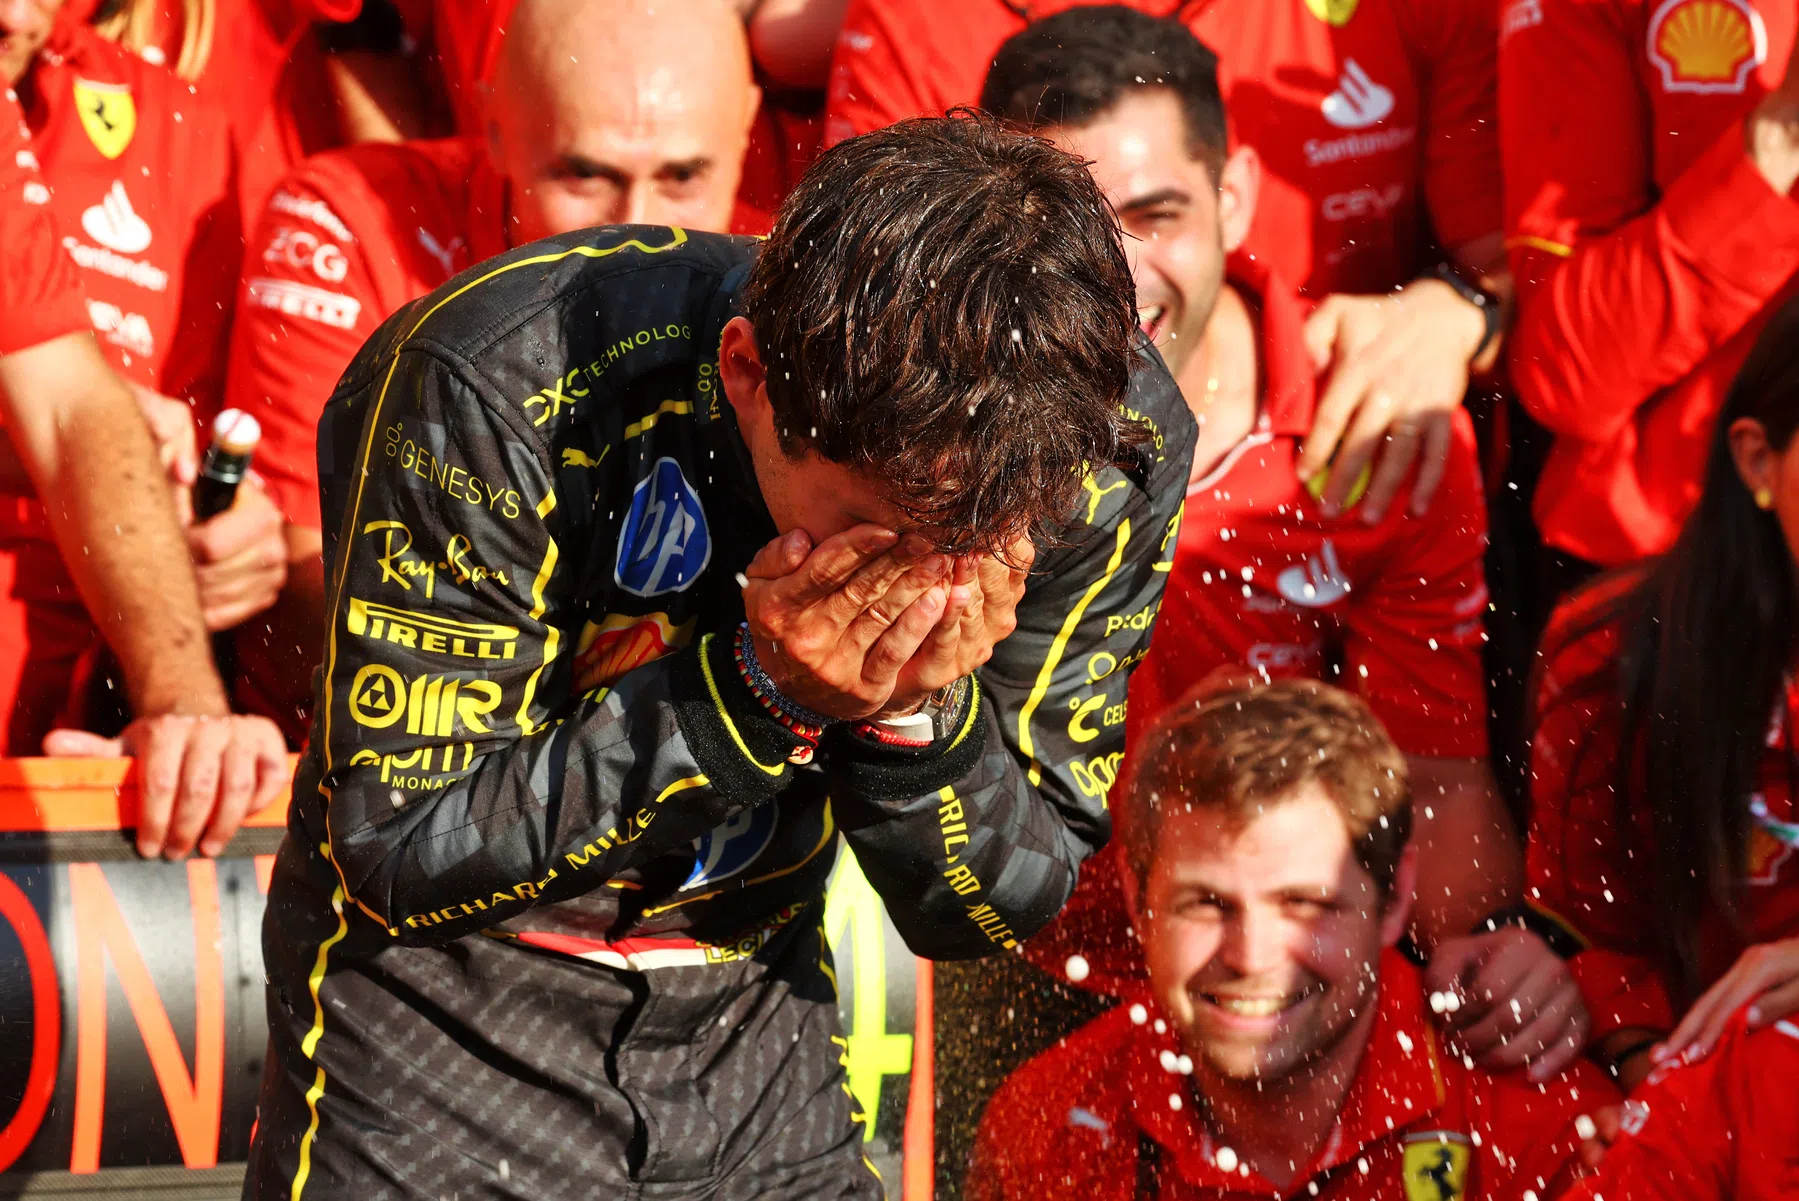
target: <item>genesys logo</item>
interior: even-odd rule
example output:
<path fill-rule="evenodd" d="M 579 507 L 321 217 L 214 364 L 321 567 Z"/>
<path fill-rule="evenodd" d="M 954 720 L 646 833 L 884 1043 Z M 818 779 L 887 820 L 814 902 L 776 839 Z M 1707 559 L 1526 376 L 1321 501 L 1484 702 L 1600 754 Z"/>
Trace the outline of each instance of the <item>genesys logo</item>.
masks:
<path fill-rule="evenodd" d="M 638 483 L 620 532 L 615 562 L 614 581 L 626 591 L 644 598 L 689 588 L 709 563 L 711 547 L 709 529 L 700 499 L 675 459 L 664 457 L 655 461 L 649 475 Z"/>
<path fill-rule="evenodd" d="M 494 623 L 458 621 L 433 614 L 416 613 L 405 609 L 351 597 L 346 616 L 346 629 L 353 635 L 426 653 L 473 660 L 505 661 L 515 659 L 520 632 L 517 627 Z"/>
<path fill-rule="evenodd" d="M 1376 124 L 1391 114 L 1395 107 L 1394 93 L 1388 88 L 1375 82 L 1354 58 L 1347 58 L 1344 63 L 1336 89 L 1321 101 L 1321 112 L 1332 125 L 1345 129 L 1362 129 Z"/>
<path fill-rule="evenodd" d="M 150 226 L 136 212 L 121 182 L 116 180 L 100 202 L 84 210 L 81 219 L 82 228 L 93 240 L 108 249 L 123 254 L 138 254 L 150 246 L 153 236 Z"/>

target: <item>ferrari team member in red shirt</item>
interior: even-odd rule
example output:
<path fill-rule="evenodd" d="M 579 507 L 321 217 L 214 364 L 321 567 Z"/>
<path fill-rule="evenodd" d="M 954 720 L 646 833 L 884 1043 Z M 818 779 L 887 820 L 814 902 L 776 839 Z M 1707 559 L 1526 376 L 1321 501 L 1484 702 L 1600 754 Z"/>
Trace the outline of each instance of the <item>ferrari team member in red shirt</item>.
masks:
<path fill-rule="evenodd" d="M 1799 1024 L 1786 1021 L 1755 1031 L 1740 1014 L 1729 1026 L 1716 1050 L 1704 1057 L 1674 1059 L 1656 1070 L 1622 1107 L 1611 1144 L 1594 1176 L 1583 1179 L 1563 1201 L 1602 1201 L 1607 1197 L 1629 1201 L 1783 1201 L 1799 1191 L 1799 1096 L 1792 1084 L 1799 1075 Z"/>
<path fill-rule="evenodd" d="M 10 449 L 0 515 L 0 750 L 9 755 L 34 755 L 66 693 L 74 655 L 93 611 L 120 660 L 138 720 L 116 741 L 67 730 L 49 734 L 48 752 L 77 755 L 130 753 L 142 759 L 144 789 L 137 843 L 141 854 L 181 856 L 198 843 L 208 854 L 220 851 L 244 816 L 267 803 L 284 781 L 286 763 L 276 731 L 265 721 L 228 717 L 223 687 L 211 667 L 198 598 L 151 438 L 128 390 L 106 363 L 93 336 L 77 270 L 65 252 L 15 95 L 9 87 L 0 101 L 0 408 Z M 65 573 L 56 546 L 68 547 L 73 580 Z M 63 636 L 25 638 L 50 627 Z M 55 539 L 49 544 L 37 535 L 41 522 Z"/>
<path fill-rule="evenodd" d="M 1555 1197 L 1579 1170 L 1577 1119 L 1618 1097 L 1601 1072 L 1583 1061 L 1545 1082 L 1479 1069 L 1444 1044 L 1429 1013 L 1441 1004 L 1396 946 L 1408 924 L 1419 852 L 1407 842 L 1413 814 L 1405 759 L 1364 703 L 1315 680 L 1201 688 L 1152 724 L 1113 807 L 1132 916 L 1149 964 L 1152 997 L 1104 1015 L 1011 1077 L 983 1118 L 965 1194 L 977 1201 L 1190 1201 L 1249 1198 L 1518 1200 Z"/>
<path fill-rule="evenodd" d="M 1732 378 L 1773 309 L 1794 290 L 1799 261 L 1799 66 L 1792 54 L 1799 9 L 1792 0 L 1511 0 L 1503 15 L 1500 94 L 1508 243 L 1519 288 L 1518 327 L 1511 350 L 1512 377 L 1527 410 L 1556 435 L 1533 504 L 1543 540 L 1560 559 L 1550 577 L 1560 591 L 1598 566 L 1616 566 L 1669 548 L 1701 489 L 1707 436 Z"/>
<path fill-rule="evenodd" d="M 1414 511 L 1424 511 L 1449 463 L 1454 421 L 1471 373 L 1496 365 L 1510 283 L 1502 244 L 1495 79 L 1495 7 L 1490 0 L 1131 0 L 1130 8 L 1180 20 L 1218 54 L 1235 139 L 1263 161 L 1263 196 L 1242 252 L 1322 303 L 1307 321 L 1306 341 L 1319 367 L 1334 366 L 1298 463 L 1305 478 L 1331 467 L 1323 502 L 1333 511 L 1342 507 L 1381 450 L 1360 516 L 1372 524 L 1386 512 L 1422 452 L 1423 468 L 1409 491 Z M 835 57 L 826 111 L 825 144 L 909 117 L 976 100 L 992 56 L 1006 37 L 1085 0 L 957 0 L 952 18 L 939 0 L 850 0 Z M 1140 295 L 1143 326 L 1160 340 L 1198 337 L 1197 313 L 1162 286 Z"/>
<path fill-rule="evenodd" d="M 275 718 L 295 741 L 304 736 L 323 596 L 315 433 L 319 415 L 340 374 L 364 341 L 392 312 L 473 264 L 536 238 L 605 223 L 663 223 L 719 232 L 728 227 L 746 135 L 757 101 L 742 24 L 724 0 L 677 5 L 640 0 L 525 0 L 512 14 L 487 106 L 488 137 L 353 146 L 315 157 L 278 185 L 250 240 L 232 348 L 228 402 L 258 416 L 265 432 L 256 463 L 285 519 L 289 581 L 273 613 L 270 640 L 244 649 L 239 704 Z M 471 505 L 494 503 L 469 480 L 465 497 Z"/>
<path fill-rule="evenodd" d="M 1545 636 L 1527 869 L 1531 900 L 1570 925 L 1587 945 L 1571 962 L 1592 1014 L 1595 1048 L 1629 1087 L 1644 1078 L 1655 1060 L 1713 1049 L 1731 1015 L 1748 1004 L 1753 1028 L 1799 1012 L 1799 645 L 1799 600 L 1799 297 L 1774 314 L 1731 388 L 1713 436 L 1704 492 L 1673 548 L 1655 562 L 1594 584 L 1565 602 Z"/>
<path fill-rule="evenodd" d="M 16 87 L 66 251 L 79 269 L 90 322 L 111 365 L 130 382 L 178 469 L 177 484 L 192 482 L 194 418 L 208 419 L 219 406 L 241 234 L 230 174 L 232 157 L 222 111 L 171 72 L 97 35 L 58 0 L 32 0 L 0 11 L 5 78 Z M 283 575 L 278 517 L 256 487 L 241 488 L 236 508 L 188 531 L 189 550 L 199 570 L 203 614 L 213 630 L 233 625 L 273 603 Z M 15 536 L 44 567 L 44 582 L 72 606 L 75 595 L 52 547 L 51 532 L 34 500 L 19 499 Z M 31 622 L 17 637 L 46 643 L 40 650 L 50 661 L 65 662 L 97 642 L 92 623 L 82 626 L 71 609 L 56 621 Z"/>
<path fill-rule="evenodd" d="M 1089 163 L 1127 231 L 1140 296 L 1163 280 L 1177 281 L 1185 306 L 1201 318 L 1194 337 L 1160 344 L 1201 429 L 1182 521 L 1168 536 L 1169 586 L 1159 611 L 1137 615 L 1156 635 L 1130 686 L 1127 746 L 1197 681 L 1218 668 L 1340 679 L 1374 707 L 1404 750 L 1422 809 L 1415 937 L 1430 952 L 1441 988 L 1461 984 L 1476 1001 L 1453 1018 L 1482 1060 L 1509 1067 L 1540 1057 L 1539 1072 L 1552 1074 L 1581 1051 L 1583 1019 L 1572 978 L 1540 936 L 1516 928 L 1469 935 L 1483 918 L 1521 902 L 1522 851 L 1488 768 L 1482 665 L 1485 519 L 1470 421 L 1459 410 L 1444 486 L 1425 517 L 1398 506 L 1370 526 L 1355 510 L 1328 516 L 1293 467 L 1319 401 L 1304 338 L 1305 305 L 1277 275 L 1240 255 L 1226 263 L 1255 217 L 1262 180 L 1254 154 L 1227 151 L 1215 57 L 1180 24 L 1117 6 L 1078 8 L 1035 24 L 1002 45 L 987 81 L 982 106 L 1015 122 L 1055 113 L 1057 122 L 1039 129 Z M 1026 947 L 1033 960 L 1058 975 L 1075 954 L 1085 961 L 1088 987 L 1128 993 L 1143 971 L 1118 888 L 1118 854 L 1107 850 L 1088 867 L 1060 920 Z M 1068 717 L 1074 740 L 1128 720 L 1120 666 L 1103 655 L 1086 666 L 1092 693 Z M 1096 793 L 1111 785 L 1117 761 L 1095 761 L 1089 768 Z M 1510 1004 L 1517 1020 L 1476 1021 Z"/>

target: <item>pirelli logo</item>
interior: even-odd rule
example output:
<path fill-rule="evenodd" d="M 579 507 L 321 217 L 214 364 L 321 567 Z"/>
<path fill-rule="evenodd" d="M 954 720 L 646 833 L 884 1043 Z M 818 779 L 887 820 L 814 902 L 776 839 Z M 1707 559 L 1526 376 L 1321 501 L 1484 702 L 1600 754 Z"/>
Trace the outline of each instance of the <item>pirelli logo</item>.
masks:
<path fill-rule="evenodd" d="M 351 597 L 345 624 L 350 634 L 423 652 L 473 660 L 510 660 L 515 658 L 520 630 L 515 627 L 489 623 L 463 622 L 407 610 Z"/>

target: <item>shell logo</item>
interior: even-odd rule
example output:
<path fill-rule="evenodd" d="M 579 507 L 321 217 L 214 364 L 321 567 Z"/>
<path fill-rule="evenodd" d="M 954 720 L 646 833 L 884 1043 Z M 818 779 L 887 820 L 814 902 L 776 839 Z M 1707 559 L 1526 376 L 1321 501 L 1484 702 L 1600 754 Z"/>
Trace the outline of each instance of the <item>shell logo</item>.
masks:
<path fill-rule="evenodd" d="M 1647 40 L 1649 59 L 1658 67 L 1665 92 L 1714 93 L 1743 93 L 1751 72 L 1766 60 L 1768 38 L 1762 18 L 1748 0 L 1664 0 L 1649 21 Z"/>

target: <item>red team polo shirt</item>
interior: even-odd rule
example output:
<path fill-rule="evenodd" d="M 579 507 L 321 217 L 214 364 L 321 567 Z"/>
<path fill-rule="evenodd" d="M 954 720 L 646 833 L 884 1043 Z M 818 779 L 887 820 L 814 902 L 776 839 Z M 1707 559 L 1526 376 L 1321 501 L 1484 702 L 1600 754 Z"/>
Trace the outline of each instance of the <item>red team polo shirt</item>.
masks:
<path fill-rule="evenodd" d="M 1508 241 L 1519 286 L 1518 321 L 1511 337 L 1511 375 L 1528 411 L 1558 435 L 1535 496 L 1535 513 L 1546 543 L 1604 565 L 1616 565 L 1666 548 L 1699 495 L 1711 428 L 1727 388 L 1769 314 L 1792 289 L 1799 264 L 1799 203 L 1772 190 L 1744 153 L 1743 118 L 1784 75 L 1795 32 L 1795 0 L 1509 0 L 1503 15 L 1500 92 Z"/>
<path fill-rule="evenodd" d="M 1182 20 L 1220 58 L 1220 80 L 1235 138 L 1259 152 L 1266 169 L 1246 252 L 1310 294 L 1384 291 L 1416 276 L 1425 255 L 1429 226 L 1444 246 L 1457 246 L 1501 229 L 1500 185 L 1494 92 L 1496 11 L 1491 0 L 1135 0 L 1130 7 Z M 977 102 L 992 56 L 1012 33 L 1083 0 L 956 0 L 851 0 L 836 49 L 826 115 L 826 144 L 912 117 Z"/>
<path fill-rule="evenodd" d="M 1315 677 L 1341 685 L 1366 699 L 1404 753 L 1415 756 L 1481 758 L 1488 753 L 1482 660 L 1486 519 L 1471 422 L 1460 410 L 1445 478 L 1427 515 L 1413 518 L 1403 493 L 1374 526 L 1364 524 L 1353 506 L 1332 520 L 1294 475 L 1300 446 L 1311 424 L 1317 396 L 1314 372 L 1302 338 L 1305 305 L 1271 275 L 1247 266 L 1232 281 L 1260 311 L 1263 410 L 1255 430 L 1189 488 L 1164 598 L 1149 652 L 1130 679 L 1126 746 L 1135 745 L 1159 715 L 1214 670 L 1228 666 L 1270 677 Z M 1025 944 L 1028 957 L 1058 976 L 1076 952 L 1089 962 L 1088 987 L 1119 994 L 1142 980 L 1141 952 L 1128 930 L 1117 878 L 1118 851 L 1106 850 L 1084 867 L 1072 898 L 1052 926 Z M 1070 731 L 1127 719 L 1121 707 L 1071 715 Z M 1100 783 L 1109 786 L 1120 773 L 1112 763 Z M 1090 676 L 1113 665 L 1089 665 Z"/>
<path fill-rule="evenodd" d="M 1443 1046 L 1425 1011 L 1420 973 L 1399 954 L 1387 951 L 1380 961 L 1380 996 L 1370 1037 L 1333 1132 L 1319 1153 L 1284 1191 L 1251 1170 L 1207 1130 L 1191 1078 L 1163 1065 L 1184 1050 L 1151 1005 L 1140 1024 L 1124 1005 L 1097 1019 L 1011 1075 L 989 1104 L 980 1126 L 965 1195 L 973 1201 L 1219 1201 L 1230 1199 L 1322 1198 L 1326 1201 L 1517 1201 L 1532 1194 L 1549 1201 L 1565 1189 L 1576 1171 L 1574 1120 L 1617 1101 L 1616 1090 L 1586 1061 L 1541 1087 L 1518 1073 L 1495 1075 L 1471 1066 Z"/>
<path fill-rule="evenodd" d="M 1659 970 L 1658 945 L 1652 934 L 1661 920 L 1642 861 L 1643 849 L 1653 845 L 1653 822 L 1648 812 L 1635 812 L 1636 837 L 1619 837 L 1620 814 L 1613 786 L 1618 762 L 1621 715 L 1610 670 L 1618 653 L 1618 629 L 1607 624 L 1572 639 L 1632 577 L 1578 594 L 1558 609 L 1544 638 L 1543 672 L 1536 703 L 1540 716 L 1532 757 L 1532 817 L 1527 853 L 1528 897 L 1577 933 L 1587 946 L 1570 961 L 1591 1016 L 1595 1041 L 1626 1027 L 1671 1031 L 1680 1013 L 1672 984 Z M 1790 682 L 1783 702 L 1771 717 L 1757 794 L 1748 799 L 1752 816 L 1744 888 L 1738 900 L 1741 934 L 1718 912 L 1704 914 L 1700 925 L 1702 988 L 1727 971 L 1748 944 L 1799 937 L 1799 810 L 1792 787 L 1799 774 L 1794 713 L 1799 711 L 1799 689 Z"/>
<path fill-rule="evenodd" d="M 348 146 L 312 158 L 277 185 L 248 243 L 231 351 L 227 404 L 257 415 L 264 433 L 255 461 L 269 494 L 291 523 L 315 529 L 320 525 L 315 430 L 324 405 L 356 351 L 389 315 L 469 266 L 506 250 L 503 183 L 475 138 Z"/>
<path fill-rule="evenodd" d="M 218 405 L 242 233 L 232 188 L 230 139 L 221 110 L 174 75 L 82 27 L 63 23 L 35 67 L 26 117 L 52 196 L 64 247 L 80 269 L 92 325 L 115 369 L 138 384 L 197 403 L 203 417 Z"/>
<path fill-rule="evenodd" d="M 1566 1196 L 1568 1201 L 1786 1201 L 1799 1194 L 1799 1053 L 1799 1024 L 1787 1020 L 1750 1034 L 1740 1013 L 1712 1053 L 1699 1061 L 1661 1067 L 1623 1104 L 1621 1137 L 1608 1149 L 1598 1175 L 1584 1180 Z"/>

